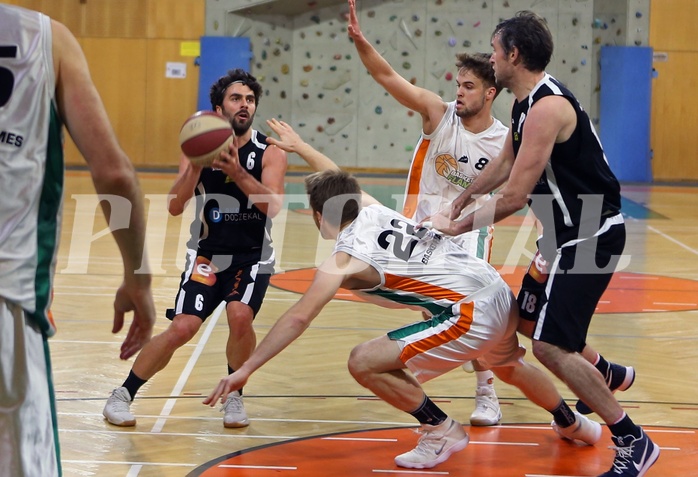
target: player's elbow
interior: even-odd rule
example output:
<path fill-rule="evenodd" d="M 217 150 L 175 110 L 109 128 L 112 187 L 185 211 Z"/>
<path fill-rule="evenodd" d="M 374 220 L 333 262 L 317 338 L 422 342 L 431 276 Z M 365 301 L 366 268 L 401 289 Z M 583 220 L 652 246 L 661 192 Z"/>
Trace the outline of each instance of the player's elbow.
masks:
<path fill-rule="evenodd" d="M 299 335 L 303 333 L 310 325 L 314 317 L 304 313 L 295 313 L 288 317 L 288 322 L 290 329 L 294 330 L 293 333 Z"/>
<path fill-rule="evenodd" d="M 113 161 L 111 167 L 90 167 L 90 173 L 97 193 L 121 193 L 138 188 L 138 181 L 136 173 L 131 163 L 127 160 Z"/>

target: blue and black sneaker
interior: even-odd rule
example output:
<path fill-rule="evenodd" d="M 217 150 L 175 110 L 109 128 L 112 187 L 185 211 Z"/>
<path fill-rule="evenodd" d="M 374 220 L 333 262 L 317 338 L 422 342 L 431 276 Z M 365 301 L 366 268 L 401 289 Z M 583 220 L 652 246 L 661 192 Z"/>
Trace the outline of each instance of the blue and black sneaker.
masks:
<path fill-rule="evenodd" d="M 652 442 L 641 428 L 641 436 L 638 438 L 632 435 L 622 436 L 612 436 L 612 439 L 616 445 L 614 448 L 616 452 L 615 458 L 611 469 L 598 477 L 640 477 L 644 476 L 650 467 L 655 463 L 659 456 L 660 452 L 659 447 Z"/>

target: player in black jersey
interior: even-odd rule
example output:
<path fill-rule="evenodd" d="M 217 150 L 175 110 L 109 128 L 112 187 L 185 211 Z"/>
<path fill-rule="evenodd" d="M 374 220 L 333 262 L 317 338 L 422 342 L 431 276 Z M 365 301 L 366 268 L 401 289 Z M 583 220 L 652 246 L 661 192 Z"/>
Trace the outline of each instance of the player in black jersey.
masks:
<path fill-rule="evenodd" d="M 625 226 L 620 210 L 620 185 L 610 169 L 600 142 L 587 114 L 570 91 L 545 71 L 553 51 L 552 37 L 544 19 L 528 10 L 498 24 L 492 36 L 493 53 L 491 59 L 498 83 L 512 91 L 515 97 L 510 134 L 501 153 L 454 203 L 451 217 L 456 217 L 472 198 L 491 191 L 505 183 L 495 200 L 490 200 L 476 213 L 454 223 L 443 216 L 435 216 L 432 221 L 433 227 L 450 234 L 459 234 L 488 223 L 496 222 L 529 205 L 544 227 L 537 246 L 548 268 L 538 307 L 533 307 L 535 325 L 532 335 L 534 354 L 545 366 L 566 383 L 575 394 L 605 421 L 612 433 L 617 451 L 612 468 L 600 477 L 642 477 L 659 457 L 659 449 L 629 417 L 612 394 L 612 389 L 620 387 L 611 377 L 604 376 L 582 356 L 589 325 L 595 309 L 613 274 L 625 245 Z"/>
<path fill-rule="evenodd" d="M 186 263 L 173 309 L 167 310 L 167 316 L 172 322 L 164 332 L 152 338 L 137 357 L 129 375 L 121 387 L 115 389 L 102 412 L 110 423 L 120 426 L 133 426 L 137 420 L 130 411 L 130 405 L 141 386 L 167 365 L 175 351 L 193 338 L 205 320 L 221 302 L 225 302 L 229 333 L 226 349 L 228 374 L 244 363 L 256 346 L 256 337 L 252 323 L 261 306 L 274 269 L 275 257 L 271 242 L 271 220 L 282 208 L 287 159 L 285 151 L 266 143 L 266 136 L 251 127 L 262 90 L 261 86 L 252 75 L 240 69 L 230 71 L 211 87 L 210 97 L 213 110 L 227 117 L 235 134 L 235 145 L 209 168 L 196 167 L 184 155 L 180 159 L 179 173 L 170 191 L 169 213 L 180 215 L 193 197 L 196 204 L 196 214 L 191 226 L 191 238 L 187 247 Z M 225 406 L 224 427 L 247 427 L 249 421 L 242 402 L 242 389 L 230 394 Z"/>

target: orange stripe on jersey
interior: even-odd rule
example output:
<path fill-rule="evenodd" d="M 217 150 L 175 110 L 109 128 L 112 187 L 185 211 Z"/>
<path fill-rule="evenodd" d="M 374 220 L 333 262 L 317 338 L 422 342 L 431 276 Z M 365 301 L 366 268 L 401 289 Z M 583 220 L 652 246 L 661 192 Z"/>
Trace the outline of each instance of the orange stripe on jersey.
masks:
<path fill-rule="evenodd" d="M 470 330 L 473 319 L 474 302 L 464 303 L 460 305 L 460 316 L 457 323 L 442 332 L 429 337 L 407 345 L 402 351 L 400 356 L 402 361 L 406 362 L 417 355 L 425 353 L 444 344 L 458 339 Z"/>
<path fill-rule="evenodd" d="M 413 218 L 416 211 L 418 194 L 419 192 L 419 184 L 421 180 L 424 163 L 427 151 L 431 141 L 423 138 L 417 150 L 414 155 L 410 168 L 409 178 L 407 186 L 407 193 L 402 213 L 405 216 L 409 218 Z"/>
<path fill-rule="evenodd" d="M 465 298 L 465 295 L 449 289 L 410 278 L 385 273 L 385 287 L 394 290 L 406 291 L 439 300 L 449 300 L 455 303 Z"/>

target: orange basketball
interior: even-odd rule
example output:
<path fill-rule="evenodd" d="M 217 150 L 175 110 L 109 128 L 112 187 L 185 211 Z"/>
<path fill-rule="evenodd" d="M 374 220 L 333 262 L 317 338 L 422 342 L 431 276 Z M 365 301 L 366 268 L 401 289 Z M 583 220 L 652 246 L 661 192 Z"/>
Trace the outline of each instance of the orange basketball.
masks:
<path fill-rule="evenodd" d="M 435 160 L 435 169 L 438 174 L 442 176 L 447 177 L 450 171 L 457 168 L 457 163 L 454 157 L 448 154 L 442 154 L 437 156 Z"/>
<path fill-rule="evenodd" d="M 208 168 L 222 150 L 227 149 L 234 136 L 230 123 L 226 118 L 213 111 L 199 111 L 188 118 L 184 123 L 180 131 L 179 138 L 181 150 L 193 164 Z"/>

